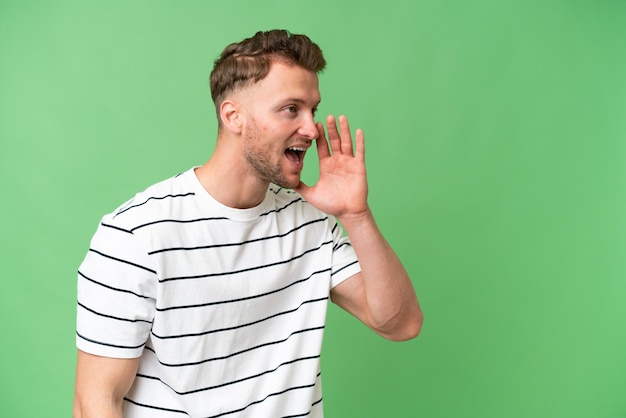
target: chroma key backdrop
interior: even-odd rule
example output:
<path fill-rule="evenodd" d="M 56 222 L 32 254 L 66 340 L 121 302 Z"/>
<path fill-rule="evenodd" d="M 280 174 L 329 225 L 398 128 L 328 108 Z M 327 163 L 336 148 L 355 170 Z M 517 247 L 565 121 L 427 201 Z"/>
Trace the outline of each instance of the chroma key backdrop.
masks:
<path fill-rule="evenodd" d="M 216 121 L 207 81 L 213 62 L 223 47 L 265 29 L 280 28 L 309 35 L 324 51 L 329 65 L 320 78 L 322 101 L 318 116 L 345 114 L 365 132 L 371 205 L 380 226 L 410 272 L 426 316 L 422 334 L 414 341 L 391 344 L 333 305 L 329 310 L 322 361 L 325 416 L 344 418 L 613 418 L 626 417 L 626 27 L 626 2 L 615 0 L 335 1 L 136 1 L 0 0 L 0 319 L 2 337 L 0 411 L 2 418 L 66 417 L 71 415 L 75 364 L 76 272 L 101 216 L 151 184 L 206 161 L 215 145 Z M 317 180 L 315 150 L 306 157 L 305 181 Z"/>

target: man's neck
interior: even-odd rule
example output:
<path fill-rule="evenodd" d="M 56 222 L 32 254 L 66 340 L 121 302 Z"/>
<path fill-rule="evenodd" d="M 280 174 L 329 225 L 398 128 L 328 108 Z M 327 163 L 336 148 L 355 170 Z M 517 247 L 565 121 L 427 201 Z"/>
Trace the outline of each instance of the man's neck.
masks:
<path fill-rule="evenodd" d="M 234 155 L 227 149 L 218 145 L 210 159 L 203 165 L 195 169 L 195 174 L 206 191 L 215 199 L 224 205 L 232 208 L 245 209 L 256 206 L 264 200 L 269 183 L 258 179 L 249 172 L 249 168 L 237 163 L 242 158 L 241 154 Z"/>

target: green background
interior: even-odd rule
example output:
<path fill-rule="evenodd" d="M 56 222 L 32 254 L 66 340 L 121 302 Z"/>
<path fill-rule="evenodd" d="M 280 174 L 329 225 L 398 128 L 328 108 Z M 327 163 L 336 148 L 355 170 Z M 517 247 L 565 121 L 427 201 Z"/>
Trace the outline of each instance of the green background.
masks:
<path fill-rule="evenodd" d="M 572 1 L 422 0 L 280 2 L 276 1 L 0 1 L 0 234 L 1 417 L 67 417 L 71 412 L 75 356 L 74 333 L 76 271 L 100 217 L 144 187 L 206 160 L 213 149 L 216 126 L 208 85 L 212 62 L 224 46 L 265 29 L 284 28 L 311 36 L 323 49 L 330 64 L 320 79 L 323 99 L 319 115 L 347 113 L 353 126 L 365 129 L 371 205 L 385 234 L 410 272 L 427 318 L 420 338 L 404 344 L 384 341 L 334 306 L 330 310 L 322 363 L 327 417 L 626 417 L 626 217 L 626 2 L 619 0 Z M 307 157 L 306 181 L 315 182 L 315 152 Z"/>

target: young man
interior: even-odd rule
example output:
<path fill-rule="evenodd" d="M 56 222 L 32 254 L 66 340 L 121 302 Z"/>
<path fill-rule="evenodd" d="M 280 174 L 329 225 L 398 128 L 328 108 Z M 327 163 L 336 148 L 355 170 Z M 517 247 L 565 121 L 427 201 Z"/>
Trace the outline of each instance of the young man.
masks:
<path fill-rule="evenodd" d="M 78 275 L 77 341 L 78 355 L 74 417 L 216 417 L 229 416 L 270 417 L 323 416 L 319 359 L 327 305 L 329 298 L 383 337 L 401 341 L 418 336 L 423 318 L 409 276 L 376 225 L 368 205 L 363 132 L 357 129 L 355 151 L 346 117 L 327 117 L 328 142 L 323 124 L 313 121 L 320 98 L 317 74 L 326 65 L 320 49 L 305 36 L 274 29 L 227 47 L 216 62 L 210 80 L 219 123 L 215 152 L 205 164 L 151 187 L 102 219 Z M 321 173 L 317 184 L 311 188 L 300 181 L 304 155 L 315 140 Z"/>

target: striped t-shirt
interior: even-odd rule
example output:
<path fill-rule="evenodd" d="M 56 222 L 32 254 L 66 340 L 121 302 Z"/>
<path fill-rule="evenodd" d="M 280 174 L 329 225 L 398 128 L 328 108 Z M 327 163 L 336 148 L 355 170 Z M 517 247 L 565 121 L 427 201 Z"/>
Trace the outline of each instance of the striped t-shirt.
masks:
<path fill-rule="evenodd" d="M 191 169 L 173 178 L 154 185 L 102 219 L 78 273 L 77 343 L 80 350 L 97 355 L 118 358 L 141 357 L 138 374 L 125 400 L 125 417 L 287 417 L 323 415 L 319 360 L 330 289 L 359 271 L 359 265 L 352 247 L 334 218 L 316 209 L 295 192 L 271 185 L 262 204 L 250 209 L 234 209 L 223 205 L 208 195 Z"/>

